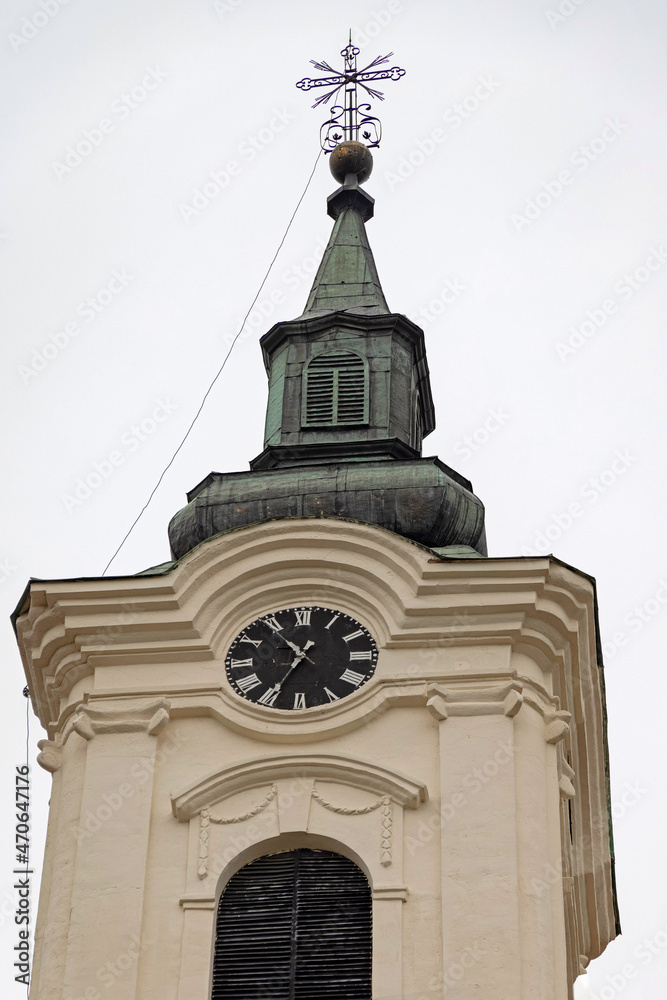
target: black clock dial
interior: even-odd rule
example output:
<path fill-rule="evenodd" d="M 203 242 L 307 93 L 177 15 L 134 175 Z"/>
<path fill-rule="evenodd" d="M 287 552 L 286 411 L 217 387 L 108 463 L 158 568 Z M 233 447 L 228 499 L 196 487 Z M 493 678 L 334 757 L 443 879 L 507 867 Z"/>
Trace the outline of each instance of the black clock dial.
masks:
<path fill-rule="evenodd" d="M 377 661 L 377 645 L 367 629 L 350 616 L 334 610 L 317 606 L 300 606 L 274 612 L 260 617 L 247 626 L 231 644 L 225 663 L 227 676 L 232 687 L 238 694 L 252 702 L 277 709 L 299 710 L 334 703 L 351 694 L 372 677 Z"/>

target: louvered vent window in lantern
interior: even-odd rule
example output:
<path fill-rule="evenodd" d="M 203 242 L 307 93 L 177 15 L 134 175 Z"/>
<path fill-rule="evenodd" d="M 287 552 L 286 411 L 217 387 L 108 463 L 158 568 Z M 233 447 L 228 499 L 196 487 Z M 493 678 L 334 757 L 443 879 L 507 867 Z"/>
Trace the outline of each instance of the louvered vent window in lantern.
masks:
<path fill-rule="evenodd" d="M 360 425 L 368 422 L 368 370 L 363 358 L 354 352 L 332 352 L 317 356 L 310 361 L 305 373 L 305 403 L 301 420 L 304 426 Z"/>
<path fill-rule="evenodd" d="M 370 888 L 364 873 L 350 860 L 333 852 L 301 849 L 261 858 L 245 866 L 231 878 L 221 897 L 218 909 L 211 1000 L 371 1000 L 371 980 L 372 903 Z"/>

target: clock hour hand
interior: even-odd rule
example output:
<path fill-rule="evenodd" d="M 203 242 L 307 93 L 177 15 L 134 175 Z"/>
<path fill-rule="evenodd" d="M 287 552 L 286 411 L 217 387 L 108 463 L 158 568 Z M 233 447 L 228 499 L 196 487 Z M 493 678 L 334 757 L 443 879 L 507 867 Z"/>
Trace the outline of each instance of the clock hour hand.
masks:
<path fill-rule="evenodd" d="M 286 644 L 290 646 L 295 653 L 300 654 L 302 653 L 302 651 L 299 646 L 298 646 L 290 640 L 283 636 L 280 636 Z M 312 640 L 308 640 L 308 641 L 304 647 L 304 650 L 308 648 L 314 644 Z"/>
<path fill-rule="evenodd" d="M 282 640 L 293 649 L 296 653 L 300 653 L 301 651 L 299 647 L 294 643 L 285 637 L 281 635 Z"/>
<path fill-rule="evenodd" d="M 301 654 L 302 650 L 294 643 L 285 637 L 284 636 L 280 638 L 282 638 L 284 642 L 292 648 L 297 654 Z M 303 648 L 304 656 L 307 649 L 314 645 L 314 643 L 312 640 L 308 640 Z M 308 662 L 314 663 L 308 656 L 304 657 L 310 661 Z"/>

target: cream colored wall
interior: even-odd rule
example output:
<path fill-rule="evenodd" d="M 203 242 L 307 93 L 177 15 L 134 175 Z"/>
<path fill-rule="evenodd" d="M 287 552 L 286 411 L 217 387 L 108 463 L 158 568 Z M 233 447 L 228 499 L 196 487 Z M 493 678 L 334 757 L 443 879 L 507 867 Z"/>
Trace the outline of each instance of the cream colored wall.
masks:
<path fill-rule="evenodd" d="M 54 780 L 31 1000 L 205 1000 L 208 992 L 215 901 L 227 880 L 241 865 L 265 853 L 301 845 L 336 849 L 356 860 L 368 875 L 374 896 L 374 997 L 435 997 L 565 1000 L 582 952 L 589 957 L 613 936 L 599 683 L 593 651 L 593 592 L 588 580 L 545 559 L 441 561 L 422 548 L 379 529 L 347 522 L 290 520 L 259 525 L 212 539 L 164 577 L 36 584 L 18 628 L 30 686 L 50 737 L 41 754 Z M 299 602 L 334 606 L 358 619 L 374 634 L 381 651 L 374 679 L 349 697 L 323 709 L 279 713 L 236 697 L 225 681 L 224 656 L 230 641 L 252 618 Z M 562 841 L 563 811 L 573 789 L 564 749 L 586 781 L 578 790 L 580 850 Z M 573 916 L 566 925 L 562 874 L 569 878 Z M 578 740 L 571 740 L 570 713 L 586 719 Z"/>

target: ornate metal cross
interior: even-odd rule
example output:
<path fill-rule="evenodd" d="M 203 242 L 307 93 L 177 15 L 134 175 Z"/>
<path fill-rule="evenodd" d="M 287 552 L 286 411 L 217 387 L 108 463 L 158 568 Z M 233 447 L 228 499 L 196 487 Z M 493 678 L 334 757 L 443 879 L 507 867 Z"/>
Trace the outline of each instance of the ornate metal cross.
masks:
<path fill-rule="evenodd" d="M 357 69 L 356 58 L 360 50 L 351 43 L 351 32 L 348 44 L 340 53 L 345 59 L 345 67 L 342 72 L 334 70 L 328 63 L 311 60 L 311 64 L 320 71 L 333 74 L 319 79 L 304 78 L 295 85 L 305 91 L 318 87 L 326 86 L 332 88 L 314 102 L 314 108 L 336 97 L 341 89 L 345 88 L 344 104 L 332 105 L 332 117 L 322 125 L 320 135 L 323 151 L 329 152 L 342 141 L 359 141 L 359 133 L 361 129 L 362 140 L 368 148 L 379 146 L 382 131 L 379 119 L 370 115 L 371 104 L 358 104 L 357 86 L 362 87 L 371 97 L 383 100 L 383 93 L 369 86 L 366 82 L 384 79 L 398 80 L 405 74 L 405 70 L 396 66 L 383 69 L 375 69 L 388 62 L 394 52 L 378 57 L 361 70 Z"/>

